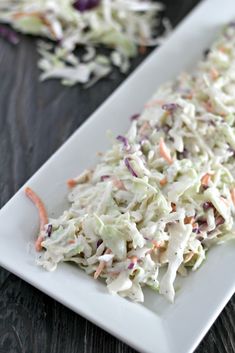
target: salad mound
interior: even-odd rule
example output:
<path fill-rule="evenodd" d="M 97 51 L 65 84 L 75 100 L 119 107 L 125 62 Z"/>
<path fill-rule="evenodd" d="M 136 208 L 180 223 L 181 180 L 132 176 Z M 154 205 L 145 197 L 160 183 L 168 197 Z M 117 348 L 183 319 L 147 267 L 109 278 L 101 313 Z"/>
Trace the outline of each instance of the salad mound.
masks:
<path fill-rule="evenodd" d="M 68 181 L 70 207 L 57 219 L 49 219 L 48 224 L 40 200 L 36 199 L 36 204 L 41 211 L 42 219 L 41 229 L 37 244 L 39 250 L 44 248 L 37 262 L 47 270 L 54 271 L 60 262 L 74 262 L 90 275 L 103 278 L 109 291 L 139 302 L 144 302 L 143 286 L 148 286 L 165 296 L 168 300 L 173 301 L 175 295 L 174 282 L 177 275 L 186 275 L 189 271 L 198 269 L 205 259 L 209 248 L 213 245 L 235 238 L 234 225 L 235 201 L 235 170 L 234 166 L 235 144 L 235 27 L 232 23 L 226 26 L 211 48 L 192 74 L 183 73 L 175 80 L 160 87 L 147 104 L 142 114 L 133 116 L 131 126 L 127 134 L 118 136 L 110 149 L 103 155 L 99 164 L 92 170 L 86 170 L 79 176 Z M 32 200 L 35 198 L 28 192 Z"/>

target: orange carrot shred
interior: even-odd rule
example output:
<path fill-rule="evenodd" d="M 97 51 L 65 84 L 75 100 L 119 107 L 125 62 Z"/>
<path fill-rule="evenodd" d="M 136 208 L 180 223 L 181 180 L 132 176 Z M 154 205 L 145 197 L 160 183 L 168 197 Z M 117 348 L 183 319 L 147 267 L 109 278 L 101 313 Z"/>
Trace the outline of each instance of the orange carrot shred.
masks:
<path fill-rule="evenodd" d="M 233 188 L 230 193 L 231 193 L 231 197 L 234 205 L 235 207 L 235 188 Z"/>
<path fill-rule="evenodd" d="M 167 177 L 164 177 L 164 178 L 160 180 L 160 184 L 161 186 L 165 186 L 167 183 L 168 182 Z"/>
<path fill-rule="evenodd" d="M 42 246 L 41 244 L 44 238 L 41 233 L 44 231 L 44 228 L 47 223 L 48 225 L 48 218 L 46 210 L 44 205 L 42 201 L 39 197 L 31 188 L 27 187 L 26 186 L 25 193 L 35 205 L 37 208 L 39 213 L 40 225 L 40 231 L 37 239 L 35 243 L 35 247 L 37 251 L 41 251 L 42 250 Z"/>
<path fill-rule="evenodd" d="M 176 212 L 176 204 L 175 203 L 171 203 L 171 204 L 172 211 L 170 212 Z"/>
<path fill-rule="evenodd" d="M 194 222 L 196 223 L 193 223 L 193 228 L 198 228 L 199 224 L 198 226 L 198 223 Z"/>
<path fill-rule="evenodd" d="M 173 162 L 173 160 L 167 147 L 165 143 L 163 138 L 160 138 L 159 146 L 160 148 L 160 153 L 161 157 L 165 159 L 169 164 L 172 164 Z"/>
<path fill-rule="evenodd" d="M 226 198 L 222 197 L 220 197 L 220 199 L 227 207 L 231 206 L 229 204 L 229 202 Z"/>
<path fill-rule="evenodd" d="M 228 48 L 221 46 L 223 47 L 220 47 L 217 49 L 223 53 L 226 53 L 230 50 Z"/>
<path fill-rule="evenodd" d="M 191 251 L 187 254 L 186 255 L 184 259 L 184 263 L 186 263 L 190 261 L 194 255 L 194 253 L 195 252 Z"/>
<path fill-rule="evenodd" d="M 41 243 L 43 242 L 44 238 L 42 235 L 38 235 L 38 236 L 35 242 L 35 247 L 36 251 L 40 252 L 42 249 L 42 245 Z"/>
<path fill-rule="evenodd" d="M 78 184 L 81 184 L 86 182 L 90 180 L 91 176 L 92 170 L 84 170 L 84 172 L 80 174 L 73 178 L 67 180 L 67 185 L 69 188 L 73 188 L 74 187 Z"/>
<path fill-rule="evenodd" d="M 140 126 L 139 133 L 140 135 L 144 135 L 146 132 L 150 127 L 150 125 L 148 121 L 145 121 L 141 127 Z"/>
<path fill-rule="evenodd" d="M 138 259 L 137 256 L 133 256 L 130 258 L 132 263 L 137 263 Z"/>
<path fill-rule="evenodd" d="M 147 48 L 147 40 L 145 36 L 141 33 L 140 32 L 140 36 L 141 44 L 140 44 L 138 49 L 139 53 L 139 54 L 143 55 L 146 54 Z"/>
<path fill-rule="evenodd" d="M 219 73 L 215 68 L 211 68 L 210 73 L 212 79 L 215 80 L 219 77 Z"/>
<path fill-rule="evenodd" d="M 161 106 L 165 104 L 166 102 L 164 100 L 160 99 L 155 99 L 149 102 L 150 103 L 145 104 L 145 108 L 150 108 L 158 105 L 162 105 Z"/>
<path fill-rule="evenodd" d="M 18 19 L 22 17 L 32 16 L 35 17 L 39 17 L 41 16 L 41 12 L 37 11 L 29 12 L 25 12 L 21 11 L 19 12 L 18 12 L 12 15 L 13 18 L 17 20 Z"/>
<path fill-rule="evenodd" d="M 13 13 L 13 18 L 16 20 L 26 17 L 34 17 L 38 19 L 43 22 L 50 32 L 55 39 L 57 39 L 57 37 L 56 32 L 55 32 L 53 27 L 50 22 L 47 18 L 42 12 L 38 11 L 25 12 L 21 11 L 23 12 L 18 12 L 14 14 Z"/>
<path fill-rule="evenodd" d="M 156 241 L 157 240 L 153 240 L 151 241 L 154 246 L 154 248 L 155 248 L 159 249 L 162 245 L 162 242 Z"/>
<path fill-rule="evenodd" d="M 211 174 L 207 173 L 201 178 L 201 184 L 204 186 L 208 186 L 209 183 L 211 179 Z"/>
<path fill-rule="evenodd" d="M 192 226 L 195 222 L 195 218 L 193 217 L 188 217 L 186 216 L 184 220 L 185 225 L 186 224 L 191 224 Z"/>
<path fill-rule="evenodd" d="M 112 178 L 113 186 L 119 189 L 120 190 L 126 190 L 124 185 L 123 181 L 115 177 Z"/>
<path fill-rule="evenodd" d="M 212 113 L 214 112 L 213 109 L 212 105 L 208 100 L 205 104 L 205 109 L 206 107 L 207 112 Z"/>
<path fill-rule="evenodd" d="M 143 55 L 146 54 L 147 48 L 145 45 L 140 45 L 139 48 L 138 52 L 139 50 L 139 54 Z"/>
<path fill-rule="evenodd" d="M 189 94 L 185 96 L 185 98 L 191 100 L 193 98 L 193 94 L 191 93 L 189 93 Z"/>
<path fill-rule="evenodd" d="M 98 278 L 105 267 L 106 264 L 105 261 L 100 261 L 100 262 L 94 274 L 94 279 L 97 279 Z M 109 250 L 108 248 L 105 252 L 105 254 L 110 254 L 111 252 L 110 248 Z"/>
<path fill-rule="evenodd" d="M 69 179 L 68 181 L 67 179 L 67 184 L 69 188 L 71 188 L 75 187 L 77 183 L 76 182 L 74 179 Z"/>

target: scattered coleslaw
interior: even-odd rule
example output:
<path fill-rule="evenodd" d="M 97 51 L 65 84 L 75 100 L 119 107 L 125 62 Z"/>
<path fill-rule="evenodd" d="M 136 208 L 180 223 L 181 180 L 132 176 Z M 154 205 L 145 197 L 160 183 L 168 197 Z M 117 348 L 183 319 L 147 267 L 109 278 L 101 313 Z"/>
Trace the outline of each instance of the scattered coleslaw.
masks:
<path fill-rule="evenodd" d="M 175 295 L 174 282 L 177 274 L 187 275 L 190 270 L 195 271 L 204 261 L 211 246 L 235 238 L 234 220 L 235 210 L 235 67 L 235 26 L 232 22 L 224 29 L 207 54 L 192 74 L 183 73 L 174 81 L 161 86 L 146 106 L 142 114 L 133 116 L 129 132 L 124 136 L 119 135 L 111 149 L 106 152 L 94 170 L 87 170 L 77 177 L 68 181 L 68 185 L 71 189 L 69 196 L 71 207 L 57 219 L 49 219 L 49 223 L 41 228 L 40 241 L 43 251 L 37 262 L 47 270 L 54 271 L 60 262 L 74 262 L 90 275 L 103 278 L 110 293 L 115 293 L 139 302 L 144 301 L 143 286 L 149 286 L 173 302 Z"/>
<path fill-rule="evenodd" d="M 171 26 L 169 20 L 163 16 L 164 6 L 159 2 L 148 0 L 55 0 L 0 0 L 0 22 L 9 24 L 18 31 L 24 33 L 48 38 L 51 41 L 38 40 L 38 50 L 40 57 L 38 64 L 41 71 L 40 79 L 45 80 L 53 78 L 58 79 L 65 85 L 72 85 L 79 83 L 87 87 L 92 85 L 102 78 L 110 74 L 115 66 L 121 73 L 125 73 L 129 70 L 131 59 L 139 53 L 144 53 L 147 47 L 161 44 L 171 30 Z M 6 36 L 7 27 L 2 29 L 2 36 L 12 40 L 13 35 Z"/>

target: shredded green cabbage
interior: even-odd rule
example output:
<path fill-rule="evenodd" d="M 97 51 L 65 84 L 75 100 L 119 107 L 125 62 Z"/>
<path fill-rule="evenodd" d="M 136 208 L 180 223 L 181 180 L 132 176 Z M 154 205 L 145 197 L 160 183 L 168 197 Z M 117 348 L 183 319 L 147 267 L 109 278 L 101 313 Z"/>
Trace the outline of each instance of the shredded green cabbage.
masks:
<path fill-rule="evenodd" d="M 175 294 L 174 284 L 177 274 L 186 275 L 190 269 L 195 270 L 204 262 L 210 246 L 235 238 L 234 222 L 235 208 L 235 154 L 234 145 L 235 127 L 234 123 L 235 105 L 235 76 L 231 74 L 235 65 L 235 27 L 231 24 L 226 27 L 211 48 L 209 54 L 199 64 L 193 74 L 183 73 L 174 81 L 159 88 L 138 119 L 133 121 L 127 136 L 119 136 L 110 150 L 103 155 L 100 162 L 92 171 L 88 170 L 73 180 L 75 185 L 69 195 L 70 209 L 57 219 L 50 219 L 52 233 L 48 236 L 46 228 L 42 245 L 45 250 L 38 262 L 48 270 L 54 270 L 60 262 L 73 261 L 83 268 L 88 274 L 95 274 L 105 279 L 109 291 L 139 301 L 144 301 L 143 286 L 149 286 L 173 302 Z M 161 268 L 162 277 L 158 275 Z"/>
<path fill-rule="evenodd" d="M 16 30 L 24 33 L 48 38 L 52 42 L 38 41 L 38 50 L 41 56 L 38 65 L 42 72 L 40 79 L 44 80 L 52 78 L 60 79 L 64 85 L 72 85 L 80 83 L 88 87 L 110 74 L 114 66 L 118 68 L 122 74 L 129 70 L 131 58 L 138 54 L 138 48 L 144 48 L 160 44 L 172 30 L 168 19 L 158 15 L 164 7 L 161 3 L 150 0 L 101 0 L 92 9 L 80 12 L 76 7 L 74 0 L 0 0 L 0 22 L 10 23 Z M 100 47 L 109 49 L 100 54 Z"/>

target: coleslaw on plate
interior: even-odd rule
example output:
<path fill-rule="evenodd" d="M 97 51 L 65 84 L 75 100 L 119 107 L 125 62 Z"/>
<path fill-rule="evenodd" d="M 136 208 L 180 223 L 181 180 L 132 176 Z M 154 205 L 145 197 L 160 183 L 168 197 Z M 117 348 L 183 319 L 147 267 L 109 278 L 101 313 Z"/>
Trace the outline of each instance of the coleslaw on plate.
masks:
<path fill-rule="evenodd" d="M 174 282 L 177 274 L 185 276 L 190 270 L 195 271 L 204 261 L 211 246 L 235 238 L 234 222 L 235 206 L 235 170 L 234 166 L 235 146 L 235 24 L 230 22 L 222 31 L 218 38 L 193 73 L 183 73 L 175 80 L 161 86 L 147 104 L 142 114 L 133 116 L 130 129 L 125 136 L 119 135 L 113 142 L 112 148 L 103 155 L 99 164 L 92 170 L 86 170 L 77 177 L 68 181 L 70 207 L 59 218 L 47 220 L 45 209 L 41 201 L 31 189 L 27 188 L 26 193 L 39 208 L 41 221 L 40 233 L 37 243 L 37 250 L 43 249 L 36 262 L 47 270 L 54 271 L 60 262 L 73 262 L 79 265 L 86 273 L 105 280 L 109 291 L 139 302 L 144 302 L 143 286 L 148 286 L 165 296 L 168 300 L 173 301 L 175 296 Z"/>

